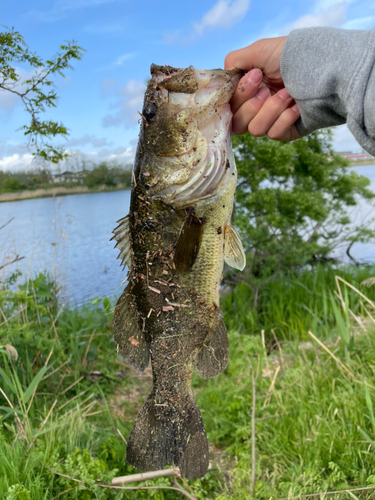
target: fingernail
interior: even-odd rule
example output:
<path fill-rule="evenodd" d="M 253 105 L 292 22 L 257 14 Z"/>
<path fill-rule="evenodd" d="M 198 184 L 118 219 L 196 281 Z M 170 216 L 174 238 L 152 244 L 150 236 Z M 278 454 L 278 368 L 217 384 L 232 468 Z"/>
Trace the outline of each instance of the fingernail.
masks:
<path fill-rule="evenodd" d="M 283 89 L 278 92 L 279 97 L 283 99 L 289 99 L 291 96 L 290 95 L 285 88 Z"/>
<path fill-rule="evenodd" d="M 261 70 L 257 69 L 252 69 L 248 74 L 248 80 L 253 83 L 256 84 L 258 84 L 261 80 L 263 75 Z"/>
<path fill-rule="evenodd" d="M 262 87 L 256 92 L 255 97 L 262 100 L 266 100 L 266 99 L 269 95 L 269 89 L 266 87 Z"/>
<path fill-rule="evenodd" d="M 297 104 L 296 104 L 291 107 L 292 111 L 297 112 L 299 112 L 299 109 Z"/>

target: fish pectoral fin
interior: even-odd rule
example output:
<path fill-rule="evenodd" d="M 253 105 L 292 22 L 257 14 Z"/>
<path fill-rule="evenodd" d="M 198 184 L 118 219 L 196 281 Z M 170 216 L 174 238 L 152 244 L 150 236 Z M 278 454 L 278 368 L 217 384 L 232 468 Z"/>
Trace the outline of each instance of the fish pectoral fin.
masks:
<path fill-rule="evenodd" d="M 116 240 L 115 248 L 119 248 L 120 252 L 117 258 L 121 260 L 121 264 L 125 269 L 126 265 L 130 271 L 131 269 L 131 243 L 129 227 L 129 214 L 127 216 L 117 221 L 119 224 L 113 231 L 114 235 L 110 241 L 114 239 Z"/>
<path fill-rule="evenodd" d="M 197 371 L 200 378 L 206 379 L 214 377 L 224 371 L 228 365 L 229 357 L 229 345 L 226 327 L 222 319 L 219 324 L 211 339 L 207 342 L 205 342 L 197 357 Z"/>
<path fill-rule="evenodd" d="M 241 271 L 245 268 L 246 264 L 246 258 L 240 238 L 236 230 L 232 225 L 226 224 L 224 228 L 224 259 L 227 264 L 232 267 Z"/>
<path fill-rule="evenodd" d="M 188 272 L 193 265 L 198 255 L 202 239 L 203 229 L 203 222 L 194 214 L 189 214 L 186 218 L 182 226 L 176 246 L 174 258 L 174 262 L 177 270 L 181 272 Z"/>
<path fill-rule="evenodd" d="M 129 284 L 122 294 L 116 305 L 113 323 L 115 342 L 118 348 L 118 351 L 127 363 L 138 371 L 143 371 L 147 368 L 149 361 L 149 344 L 145 338 L 145 334 L 139 326 L 139 316 L 131 294 L 128 290 Z"/>

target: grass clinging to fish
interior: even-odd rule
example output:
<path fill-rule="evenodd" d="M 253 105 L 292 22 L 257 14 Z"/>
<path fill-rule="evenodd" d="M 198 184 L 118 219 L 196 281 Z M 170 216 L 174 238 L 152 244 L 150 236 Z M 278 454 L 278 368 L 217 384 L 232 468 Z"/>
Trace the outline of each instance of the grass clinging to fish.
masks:
<path fill-rule="evenodd" d="M 152 77 L 147 87 L 142 114 L 141 130 L 133 173 L 133 183 L 129 215 L 120 220 L 114 234 L 122 265 L 129 267 L 128 284 L 116 306 L 114 322 L 115 341 L 124 360 L 136 369 L 143 371 L 151 360 L 153 375 L 153 388 L 137 418 L 127 446 L 127 461 L 140 470 L 159 470 L 169 463 L 179 467 L 183 476 L 188 478 L 201 477 L 206 473 L 209 461 L 208 444 L 202 419 L 191 390 L 191 383 L 195 367 L 202 378 L 213 378 L 226 368 L 229 357 L 227 333 L 218 301 L 224 261 L 238 269 L 245 267 L 245 257 L 238 234 L 230 224 L 237 176 L 231 144 L 231 113 L 229 102 L 242 74 L 239 70 L 197 70 L 192 67 L 185 69 L 151 65 Z"/>

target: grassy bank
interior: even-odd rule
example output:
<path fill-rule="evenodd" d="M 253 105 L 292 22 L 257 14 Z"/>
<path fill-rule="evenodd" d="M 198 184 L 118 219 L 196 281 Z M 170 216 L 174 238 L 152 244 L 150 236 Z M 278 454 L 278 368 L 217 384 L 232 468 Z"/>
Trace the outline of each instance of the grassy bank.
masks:
<path fill-rule="evenodd" d="M 149 489 L 117 490 L 107 487 L 112 478 L 137 472 L 125 463 L 126 441 L 135 417 L 151 386 L 151 372 L 139 374 L 125 365 L 116 353 L 111 330 L 112 306 L 107 299 L 95 300 L 81 310 L 63 310 L 57 301 L 55 285 L 42 275 L 13 293 L 5 285 L 0 292 L 0 416 L 0 498 L 30 500 L 51 499 L 144 499 L 170 500 L 187 498 L 224 500 L 300 498 L 328 491 L 339 492 L 322 498 L 362 499 L 375 497 L 375 433 L 374 403 L 375 339 L 375 306 L 363 297 L 373 295 L 373 288 L 360 285 L 360 281 L 373 275 L 372 269 L 347 269 L 325 272 L 321 269 L 288 279 L 280 278 L 261 300 L 261 312 L 250 317 L 248 292 L 240 288 L 224 299 L 231 353 L 229 369 L 211 382 L 194 378 L 194 390 L 208 433 L 213 470 L 202 479 L 182 485 L 190 497 L 169 488 L 177 487 L 168 477 L 140 483 L 140 487 Z M 356 286 L 358 293 L 343 282 L 336 288 L 335 273 Z M 125 485 L 136 489 L 137 483 Z"/>
<path fill-rule="evenodd" d="M 60 186 L 49 188 L 41 188 L 33 190 L 17 191 L 9 193 L 4 193 L 0 194 L 0 202 L 6 202 L 23 200 L 37 198 L 43 198 L 79 194 L 84 194 L 102 192 L 115 191 L 129 189 L 126 185 L 120 184 L 114 187 L 110 187 L 103 185 L 93 188 L 89 188 L 86 186 L 73 186 L 69 187 L 65 186 Z"/>
<path fill-rule="evenodd" d="M 350 166 L 356 166 L 371 165 L 375 164 L 375 159 L 367 159 L 369 160 L 364 160 L 350 161 Z"/>

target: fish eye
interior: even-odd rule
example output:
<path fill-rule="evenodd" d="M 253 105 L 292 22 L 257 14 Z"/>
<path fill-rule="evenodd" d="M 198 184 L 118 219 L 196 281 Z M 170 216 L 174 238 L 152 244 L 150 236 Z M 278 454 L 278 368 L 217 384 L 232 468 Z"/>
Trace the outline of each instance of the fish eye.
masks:
<path fill-rule="evenodd" d="M 156 115 L 157 113 L 157 107 L 154 102 L 146 101 L 143 108 L 142 114 L 146 119 L 148 121 L 152 120 Z"/>

